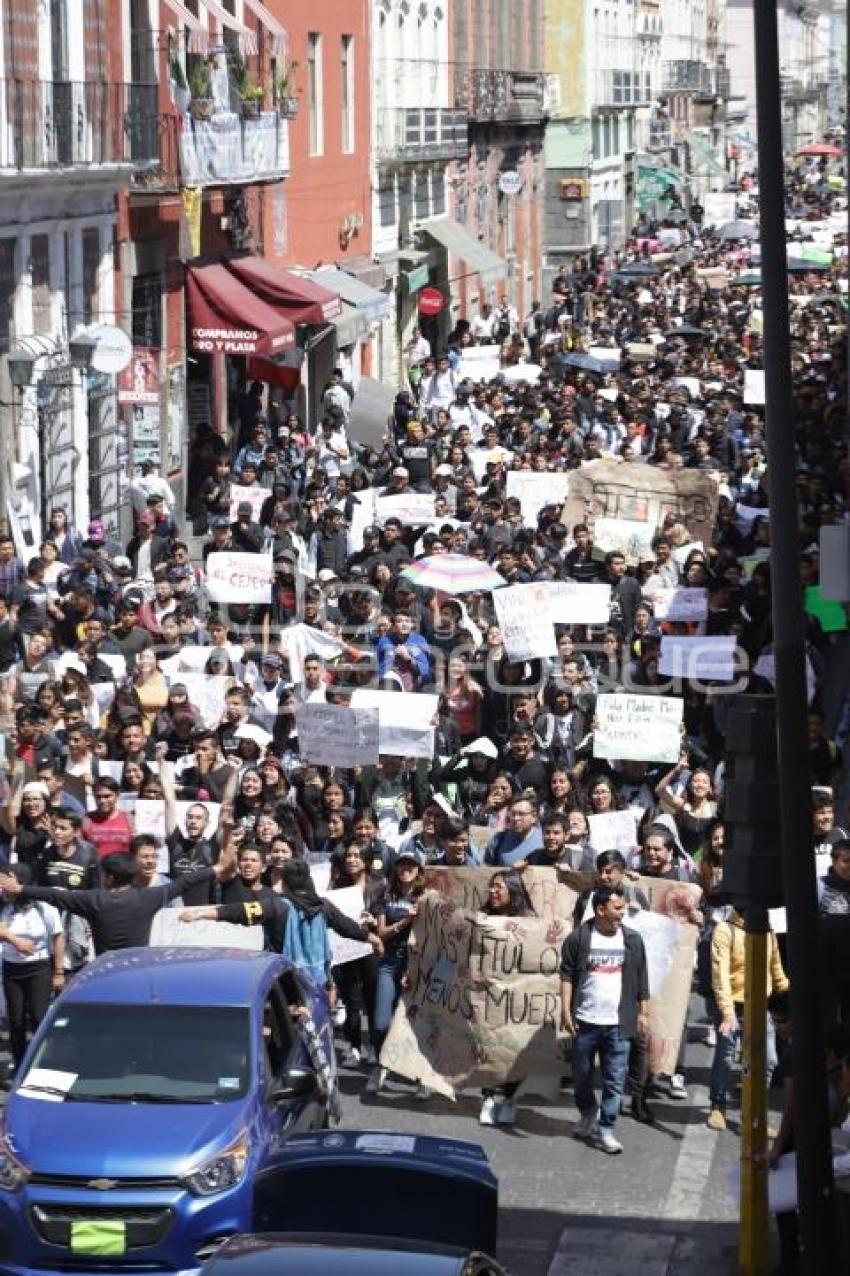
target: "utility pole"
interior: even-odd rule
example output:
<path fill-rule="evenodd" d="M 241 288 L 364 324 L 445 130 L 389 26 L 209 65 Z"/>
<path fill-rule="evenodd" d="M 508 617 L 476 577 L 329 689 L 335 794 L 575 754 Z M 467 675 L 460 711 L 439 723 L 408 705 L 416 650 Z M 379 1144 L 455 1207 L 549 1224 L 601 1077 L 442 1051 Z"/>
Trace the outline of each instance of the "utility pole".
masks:
<path fill-rule="evenodd" d="M 748 909 L 745 918 L 745 981 L 742 1050 L 743 1067 L 741 1119 L 741 1174 L 739 1252 L 739 1276 L 768 1276 L 770 1260 L 767 1172 L 767 1082 L 766 1059 L 767 965 L 769 922 L 766 908 L 756 906 Z"/>
<path fill-rule="evenodd" d="M 779 788 L 784 896 L 787 912 L 795 1108 L 795 1136 L 802 1270 L 805 1276 L 820 1276 L 839 1269 L 824 1057 L 816 884 L 812 848 L 811 785 L 807 744 L 807 704 L 804 661 L 804 628 L 799 570 L 800 552 L 795 472 L 795 425 L 790 346 L 778 37 L 777 0 L 754 0 L 754 15 L 758 137 L 758 158 L 764 324 L 765 405 L 772 548 L 772 609 L 775 658 Z"/>

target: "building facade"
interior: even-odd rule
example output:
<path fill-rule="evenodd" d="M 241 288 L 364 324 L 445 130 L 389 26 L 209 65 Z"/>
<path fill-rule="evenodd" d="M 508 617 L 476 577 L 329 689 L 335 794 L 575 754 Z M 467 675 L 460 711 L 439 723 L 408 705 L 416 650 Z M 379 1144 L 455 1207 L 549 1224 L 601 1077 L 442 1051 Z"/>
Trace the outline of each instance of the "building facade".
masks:
<path fill-rule="evenodd" d="M 93 342 L 127 326 L 128 318 L 115 288 L 116 195 L 156 160 L 155 97 L 143 69 L 129 56 L 128 43 L 111 38 L 123 20 L 121 0 L 59 0 L 48 7 L 33 0 L 4 0 L 0 6 L 0 416 L 0 488 L 20 553 L 28 557 L 37 549 L 43 519 L 54 504 L 63 506 L 76 524 L 85 526 L 91 509 L 98 509 L 116 529 L 121 501 L 120 474 L 126 471 L 126 442 L 118 429 L 115 376 L 92 365 Z M 108 369 L 109 358 L 93 360 Z"/>

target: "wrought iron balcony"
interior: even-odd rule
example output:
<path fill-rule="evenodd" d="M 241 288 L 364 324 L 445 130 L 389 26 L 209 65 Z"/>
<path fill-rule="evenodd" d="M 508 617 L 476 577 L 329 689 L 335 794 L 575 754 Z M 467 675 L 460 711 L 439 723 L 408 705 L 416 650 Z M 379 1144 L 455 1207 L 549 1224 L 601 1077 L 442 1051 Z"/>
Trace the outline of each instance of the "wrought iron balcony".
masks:
<path fill-rule="evenodd" d="M 158 159 L 157 84 L 1 79 L 0 84 L 0 175 L 110 166 L 148 166 Z"/>
<path fill-rule="evenodd" d="M 466 112 L 471 120 L 484 122 L 500 120 L 537 121 L 544 115 L 544 76 L 542 72 L 497 70 L 484 68 L 456 69 L 455 84 L 455 105 Z"/>
<path fill-rule="evenodd" d="M 711 67 L 698 61 L 679 60 L 668 62 L 664 65 L 663 84 L 663 91 L 699 94 L 709 94 L 715 91 Z"/>
<path fill-rule="evenodd" d="M 183 186 L 235 185 L 279 180 L 289 172 L 289 139 L 287 118 L 280 111 L 261 111 L 257 117 L 245 118 L 231 112 L 220 112 L 205 119 L 181 116 L 174 112 L 162 114 L 157 118 L 157 163 L 148 170 L 137 174 L 132 187 L 136 192 L 170 190 Z"/>
<path fill-rule="evenodd" d="M 465 157 L 468 152 L 468 121 L 464 111 L 437 108 L 398 108 L 379 111 L 376 120 L 376 152 L 380 160 L 413 163 L 429 160 L 448 160 Z"/>

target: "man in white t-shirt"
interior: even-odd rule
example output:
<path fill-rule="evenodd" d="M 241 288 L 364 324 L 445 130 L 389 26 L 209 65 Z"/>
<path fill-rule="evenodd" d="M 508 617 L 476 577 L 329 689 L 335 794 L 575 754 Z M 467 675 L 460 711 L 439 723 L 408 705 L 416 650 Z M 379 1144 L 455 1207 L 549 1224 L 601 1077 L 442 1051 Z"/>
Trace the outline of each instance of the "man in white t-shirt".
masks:
<path fill-rule="evenodd" d="M 619 1113 L 632 1037 L 648 1032 L 649 987 L 646 954 L 641 936 L 636 931 L 622 928 L 625 900 L 621 888 L 601 886 L 592 895 L 593 918 L 573 931 L 563 945 L 561 959 L 562 1026 L 573 1038 L 572 1059 L 576 1102 L 581 1118 L 574 1132 L 575 1137 L 594 1141 L 605 1153 L 616 1154 L 624 1150 L 613 1132 Z M 599 1108 L 593 1087 L 593 1068 L 598 1053 L 602 1075 L 602 1093 Z"/>

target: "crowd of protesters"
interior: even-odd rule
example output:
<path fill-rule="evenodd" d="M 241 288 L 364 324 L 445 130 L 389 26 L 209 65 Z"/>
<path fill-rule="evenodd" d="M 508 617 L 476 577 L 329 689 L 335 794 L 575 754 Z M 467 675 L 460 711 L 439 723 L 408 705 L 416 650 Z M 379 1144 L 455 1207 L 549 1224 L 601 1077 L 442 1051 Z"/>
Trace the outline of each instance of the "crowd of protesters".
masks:
<path fill-rule="evenodd" d="M 744 399 L 745 371 L 760 368 L 762 318 L 756 245 L 757 193 L 742 182 L 735 211 L 751 228 L 726 237 L 671 197 L 664 217 L 641 218 L 624 254 L 592 254 L 555 277 L 551 297 L 520 318 L 505 302 L 458 323 L 441 347 L 418 331 L 406 349 L 405 381 L 378 449 L 356 441 L 347 429 L 354 391 L 341 369 L 328 386 L 316 432 L 254 382 L 240 398 L 229 437 L 203 427 L 193 442 L 188 520 L 150 461 L 132 484 L 135 530 L 127 547 L 113 543 L 99 519 L 78 530 L 55 508 L 36 557 L 22 563 L 10 537 L 0 537 L 0 697 L 8 789 L 0 816 L 8 898 L 2 914 L 3 976 L 15 1061 L 55 991 L 97 951 L 147 939 L 151 913 L 146 903 L 114 925 L 115 895 L 182 899 L 187 913 L 238 920 L 240 905 L 258 903 L 268 945 L 280 946 L 281 896 L 314 917 L 322 905 L 290 861 L 329 865 L 331 887 L 361 886 L 375 953 L 338 968 L 335 980 L 344 1065 L 374 1065 L 366 1084 L 380 1091 L 386 1078 L 376 1061 L 404 981 L 407 944 L 426 865 L 491 865 L 508 875 L 490 903 L 505 912 L 525 865 L 561 865 L 594 874 L 602 895 L 579 903 L 578 926 L 602 916 L 606 943 L 641 900 L 634 875 L 699 884 L 705 958 L 699 978 L 715 1053 L 708 1124 L 722 1130 L 742 1010 L 744 960 L 741 916 L 723 890 L 725 721 L 730 699 L 722 687 L 677 683 L 685 704 L 681 756 L 675 765 L 603 761 L 592 756 L 596 697 L 623 687 L 660 695 L 672 689 L 659 670 L 660 637 L 672 628 L 653 614 L 653 590 L 681 584 L 707 591 L 708 619 L 691 632 L 735 636 L 751 690 L 770 692 L 772 562 L 763 408 Z M 812 160 L 791 171 L 788 186 L 791 315 L 802 591 L 819 584 L 819 531 L 847 520 L 846 237 L 835 224 L 847 201 L 835 172 Z M 850 1027 L 850 817 L 844 752 L 850 732 L 850 649 L 845 606 L 823 607 L 817 593 L 806 614 L 810 738 L 798 742 L 815 786 L 812 864 L 830 931 L 830 1021 Z M 555 505 L 530 520 L 505 488 L 509 471 L 559 472 L 602 457 L 622 465 L 624 483 L 640 493 L 642 468 L 698 470 L 717 479 L 718 511 L 710 542 L 695 547 L 684 520 L 668 515 L 641 563 L 595 545 L 593 521 L 568 525 Z M 608 624 L 557 627 L 557 657 L 511 661 L 487 589 L 453 596 L 415 588 L 403 571 L 413 561 L 451 552 L 493 567 L 507 584 L 563 580 L 610 585 Z M 432 759 L 382 756 L 377 766 L 329 770 L 299 757 L 297 708 L 310 700 L 343 703 L 361 686 L 440 696 Z M 211 604 L 204 582 L 208 555 L 227 550 L 272 554 L 274 579 L 270 604 Z M 614 1093 L 629 1080 L 635 1119 L 652 1121 L 651 1094 L 687 1101 L 685 1066 L 653 1078 L 636 1050 L 616 1053 Z M 422 526 L 357 519 L 370 488 L 383 495 L 434 494 L 434 519 Z M 206 653 L 192 668 L 229 679 L 220 714 L 212 721 L 174 667 L 188 647 Z M 632 852 L 593 852 L 588 815 L 630 809 L 637 828 Z M 469 346 L 499 344 L 503 373 L 477 384 L 459 372 Z M 138 800 L 164 803 L 165 840 L 133 827 Z M 485 1095 L 482 1121 L 513 1120 L 511 1094 Z M 778 937 L 769 968 L 777 1008 L 788 990 Z M 804 254 L 810 233 L 828 234 L 833 248 L 816 261 Z M 607 1151 L 617 1151 L 611 1094 L 603 1102 Z M 232 499 L 233 486 L 266 490 L 262 504 Z M 213 831 L 207 804 L 221 806 Z"/>

